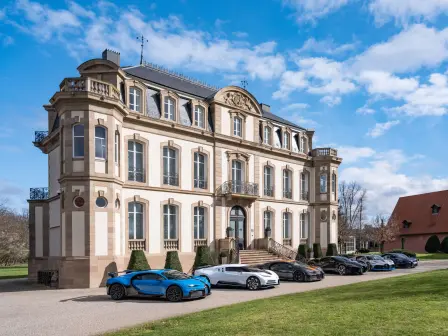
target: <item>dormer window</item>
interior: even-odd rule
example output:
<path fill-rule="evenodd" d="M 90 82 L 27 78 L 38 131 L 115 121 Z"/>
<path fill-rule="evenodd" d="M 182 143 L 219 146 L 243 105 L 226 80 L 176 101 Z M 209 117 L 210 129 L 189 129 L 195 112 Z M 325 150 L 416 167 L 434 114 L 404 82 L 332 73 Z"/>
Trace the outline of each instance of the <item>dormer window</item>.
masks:
<path fill-rule="evenodd" d="M 141 90 L 136 87 L 131 87 L 129 90 L 129 108 L 134 111 L 139 112 L 141 112 Z"/>
<path fill-rule="evenodd" d="M 286 149 L 290 149 L 290 134 L 288 132 L 284 132 L 283 135 L 283 148 Z"/>
<path fill-rule="evenodd" d="M 164 100 L 164 118 L 169 120 L 176 121 L 175 110 L 175 100 L 169 97 L 165 97 Z"/>
<path fill-rule="evenodd" d="M 204 128 L 205 111 L 204 107 L 198 105 L 196 106 L 195 107 L 195 112 L 194 110 L 195 116 L 195 126 L 202 128 Z"/>
<path fill-rule="evenodd" d="M 270 141 L 271 137 L 271 128 L 267 126 L 265 126 L 264 129 L 264 144 L 269 145 L 270 145 L 271 139 Z"/>
<path fill-rule="evenodd" d="M 432 214 L 435 215 L 439 214 L 441 208 L 442 207 L 436 204 L 433 204 L 431 208 L 432 210 Z"/>
<path fill-rule="evenodd" d="M 234 117 L 233 123 L 234 129 L 234 136 L 241 137 L 242 137 L 242 122 L 241 118 L 237 117 Z"/>
<path fill-rule="evenodd" d="M 403 228 L 409 228 L 411 226 L 412 222 L 405 220 L 401 223 L 403 224 Z"/>

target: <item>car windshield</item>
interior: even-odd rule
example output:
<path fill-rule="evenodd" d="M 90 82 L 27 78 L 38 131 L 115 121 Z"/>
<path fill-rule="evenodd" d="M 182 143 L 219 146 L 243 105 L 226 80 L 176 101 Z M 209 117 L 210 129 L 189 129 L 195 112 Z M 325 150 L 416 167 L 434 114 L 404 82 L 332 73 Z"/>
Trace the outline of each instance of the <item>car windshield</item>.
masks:
<path fill-rule="evenodd" d="M 380 256 L 371 256 L 370 259 L 374 260 L 378 260 L 381 261 L 384 259 Z"/>
<path fill-rule="evenodd" d="M 336 259 L 334 260 L 343 261 L 353 261 L 349 259 L 349 258 L 341 256 L 337 256 L 332 258 Z"/>
<path fill-rule="evenodd" d="M 162 273 L 167 279 L 172 280 L 182 280 L 191 279 L 191 276 L 188 275 L 184 273 L 177 271 L 167 271 Z"/>
<path fill-rule="evenodd" d="M 291 264 L 297 265 L 303 267 L 308 267 L 310 266 L 304 263 L 299 261 L 296 261 Z"/>
<path fill-rule="evenodd" d="M 249 267 L 242 267 L 242 271 L 245 272 L 265 272 L 265 270 L 259 269 L 261 268 Z"/>

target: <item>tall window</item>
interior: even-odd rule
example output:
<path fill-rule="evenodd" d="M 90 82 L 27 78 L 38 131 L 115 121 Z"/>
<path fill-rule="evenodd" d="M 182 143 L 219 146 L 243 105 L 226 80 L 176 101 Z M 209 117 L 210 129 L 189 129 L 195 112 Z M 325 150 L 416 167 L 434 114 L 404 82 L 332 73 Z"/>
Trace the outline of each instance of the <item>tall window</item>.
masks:
<path fill-rule="evenodd" d="M 106 134 L 106 130 L 104 127 L 100 126 L 96 126 L 95 129 L 95 158 L 106 159 L 107 157 L 107 149 Z"/>
<path fill-rule="evenodd" d="M 118 132 L 115 133 L 114 148 L 114 160 L 115 164 L 119 164 L 120 146 L 119 147 L 120 141 L 120 136 Z"/>
<path fill-rule="evenodd" d="M 130 109 L 137 112 L 141 112 L 141 90 L 135 87 L 131 87 L 129 93 L 129 105 Z"/>
<path fill-rule="evenodd" d="M 141 203 L 133 202 L 128 203 L 128 212 L 129 234 L 129 239 L 144 239 L 143 210 L 143 206 Z"/>
<path fill-rule="evenodd" d="M 283 215 L 283 239 L 291 239 L 291 230 L 290 213 L 286 212 L 284 212 Z"/>
<path fill-rule="evenodd" d="M 272 197 L 274 196 L 273 181 L 272 167 L 266 166 L 264 168 L 264 195 L 267 196 Z"/>
<path fill-rule="evenodd" d="M 305 139 L 306 138 L 302 137 L 300 139 L 300 150 L 301 152 L 305 152 L 306 151 L 305 146 Z"/>
<path fill-rule="evenodd" d="M 144 182 L 143 156 L 143 146 L 141 143 L 133 141 L 128 141 L 128 180 L 133 181 Z"/>
<path fill-rule="evenodd" d="M 301 186 L 300 184 L 301 192 L 301 199 L 304 200 L 308 200 L 308 192 L 306 184 L 306 177 L 305 173 L 301 173 L 300 178 L 301 176 Z"/>
<path fill-rule="evenodd" d="M 284 132 L 283 135 L 283 148 L 285 149 L 289 149 L 290 147 L 290 136 L 288 132 Z"/>
<path fill-rule="evenodd" d="M 307 234 L 306 219 L 306 215 L 305 213 L 301 213 L 300 216 L 300 226 L 301 238 L 307 238 Z"/>
<path fill-rule="evenodd" d="M 234 131 L 234 136 L 242 137 L 242 119 L 238 117 L 234 117 L 233 121 Z"/>
<path fill-rule="evenodd" d="M 175 115 L 175 100 L 169 97 L 165 97 L 164 100 L 164 117 L 167 119 L 175 121 L 176 120 Z"/>
<path fill-rule="evenodd" d="M 264 129 L 264 143 L 268 145 L 270 144 L 271 140 L 270 141 L 271 137 L 271 128 L 267 126 L 265 126 Z"/>
<path fill-rule="evenodd" d="M 271 236 L 272 224 L 272 212 L 270 211 L 265 211 L 264 214 L 264 232 L 266 237 L 270 237 Z"/>
<path fill-rule="evenodd" d="M 84 125 L 80 124 L 77 124 L 73 126 L 73 157 L 76 158 L 80 158 L 84 157 Z"/>
<path fill-rule="evenodd" d="M 169 185 L 178 186 L 178 178 L 177 155 L 177 150 L 166 146 L 163 149 L 163 184 Z"/>
<path fill-rule="evenodd" d="M 205 220 L 206 209 L 203 207 L 194 207 L 194 239 L 205 239 Z"/>
<path fill-rule="evenodd" d="M 332 175 L 332 190 L 333 200 L 335 200 L 336 196 L 336 175 L 334 172 Z"/>
<path fill-rule="evenodd" d="M 292 197 L 291 177 L 291 171 L 287 170 L 289 169 L 284 169 L 283 172 L 283 197 L 286 198 L 291 199 Z"/>
<path fill-rule="evenodd" d="M 194 155 L 194 188 L 198 188 L 205 189 L 207 188 L 206 171 L 205 160 L 206 162 L 205 155 L 201 154 L 202 153 L 195 152 Z"/>
<path fill-rule="evenodd" d="M 243 183 L 244 179 L 243 175 L 243 166 L 242 162 L 237 160 L 233 160 L 232 163 L 232 192 L 238 193 L 242 191 L 243 187 Z"/>
<path fill-rule="evenodd" d="M 164 239 L 167 240 L 174 239 L 178 239 L 177 236 L 177 220 L 178 222 L 177 206 L 173 205 L 165 205 L 163 206 L 164 214 Z"/>
<path fill-rule="evenodd" d="M 198 105 L 198 106 L 195 107 L 195 126 L 197 126 L 201 128 L 204 128 L 205 110 L 203 107 Z"/>
<path fill-rule="evenodd" d="M 327 175 L 325 174 L 321 174 L 320 177 L 320 192 L 322 193 L 326 193 L 327 191 Z"/>

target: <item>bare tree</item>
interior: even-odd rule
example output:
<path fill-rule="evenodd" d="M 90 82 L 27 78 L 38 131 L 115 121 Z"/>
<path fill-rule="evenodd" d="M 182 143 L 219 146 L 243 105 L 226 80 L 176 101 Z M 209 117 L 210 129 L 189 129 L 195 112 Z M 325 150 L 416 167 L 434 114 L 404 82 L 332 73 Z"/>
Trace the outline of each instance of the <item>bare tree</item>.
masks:
<path fill-rule="evenodd" d="M 339 197 L 338 201 L 339 205 L 338 210 L 338 239 L 340 246 L 358 231 L 358 240 L 360 241 L 363 223 L 365 210 L 366 190 L 359 183 L 354 181 L 349 183 L 342 181 L 339 185 Z"/>
<path fill-rule="evenodd" d="M 371 233 L 373 240 L 377 242 L 380 246 L 380 251 L 384 253 L 384 244 L 395 241 L 399 235 L 400 229 L 399 223 L 396 216 L 392 216 L 388 217 L 379 213 L 374 219 L 372 225 L 372 229 Z"/>

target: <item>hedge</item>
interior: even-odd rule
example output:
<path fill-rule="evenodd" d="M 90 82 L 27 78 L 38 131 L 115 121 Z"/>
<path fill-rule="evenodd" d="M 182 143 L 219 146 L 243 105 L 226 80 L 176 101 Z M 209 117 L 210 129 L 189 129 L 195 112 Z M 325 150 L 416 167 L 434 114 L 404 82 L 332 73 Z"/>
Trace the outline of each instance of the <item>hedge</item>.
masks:
<path fill-rule="evenodd" d="M 211 257 L 210 250 L 208 246 L 198 246 L 197 249 L 194 263 L 193 268 L 193 270 L 197 269 L 198 267 L 210 265 L 215 265 L 215 264 Z"/>
<path fill-rule="evenodd" d="M 133 270 L 137 271 L 142 270 L 149 270 L 150 268 L 146 257 L 144 251 L 140 250 L 132 250 L 131 254 L 127 269 L 129 270 Z"/>
<path fill-rule="evenodd" d="M 298 248 L 297 254 L 296 256 L 296 260 L 300 260 L 302 258 L 307 258 L 307 254 L 306 252 L 307 248 L 306 244 L 300 244 Z"/>
<path fill-rule="evenodd" d="M 334 256 L 338 255 L 337 247 L 336 244 L 328 244 L 327 253 L 326 251 L 326 256 Z"/>
<path fill-rule="evenodd" d="M 444 238 L 441 243 L 440 250 L 445 253 L 448 253 L 448 236 Z"/>
<path fill-rule="evenodd" d="M 438 235 L 433 235 L 429 237 L 427 242 L 425 246 L 425 250 L 429 253 L 435 253 L 439 251 L 441 246 L 440 243 L 439 238 L 436 236 Z"/>
<path fill-rule="evenodd" d="M 171 269 L 176 270 L 180 272 L 183 272 L 181 263 L 179 259 L 178 252 L 176 251 L 168 251 L 166 256 L 165 267 L 163 268 L 167 269 Z"/>
<path fill-rule="evenodd" d="M 313 246 L 313 257 L 316 258 L 320 258 L 324 255 L 322 255 L 322 251 L 321 248 L 320 243 L 314 243 Z"/>

